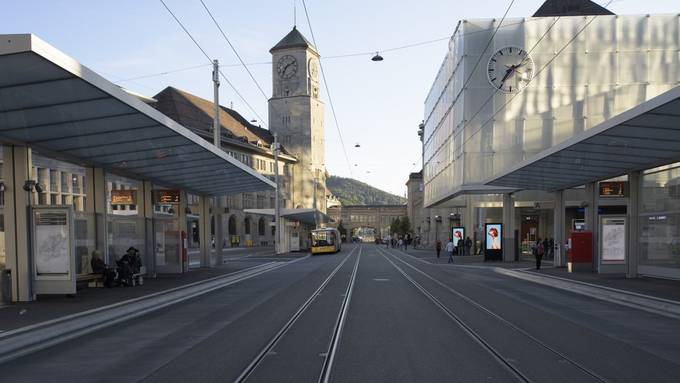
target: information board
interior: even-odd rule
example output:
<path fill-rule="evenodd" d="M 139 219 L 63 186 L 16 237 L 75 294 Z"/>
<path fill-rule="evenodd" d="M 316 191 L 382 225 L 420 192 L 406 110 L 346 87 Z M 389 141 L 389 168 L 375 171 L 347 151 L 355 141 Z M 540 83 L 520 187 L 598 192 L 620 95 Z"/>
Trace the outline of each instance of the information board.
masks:
<path fill-rule="evenodd" d="M 156 190 L 153 192 L 154 196 L 154 202 L 157 204 L 178 204 L 180 201 L 180 190 Z"/>

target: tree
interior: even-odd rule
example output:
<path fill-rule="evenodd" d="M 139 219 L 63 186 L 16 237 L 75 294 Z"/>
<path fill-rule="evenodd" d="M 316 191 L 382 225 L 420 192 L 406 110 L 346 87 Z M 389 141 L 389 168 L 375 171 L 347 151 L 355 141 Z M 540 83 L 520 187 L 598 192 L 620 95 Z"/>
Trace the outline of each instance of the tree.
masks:
<path fill-rule="evenodd" d="M 406 234 L 411 232 L 411 226 L 409 218 L 406 216 L 400 220 L 400 235 L 405 236 Z"/>
<path fill-rule="evenodd" d="M 390 226 L 390 233 L 393 234 L 400 234 L 401 226 L 400 219 L 398 218 L 394 219 L 393 219 Z"/>

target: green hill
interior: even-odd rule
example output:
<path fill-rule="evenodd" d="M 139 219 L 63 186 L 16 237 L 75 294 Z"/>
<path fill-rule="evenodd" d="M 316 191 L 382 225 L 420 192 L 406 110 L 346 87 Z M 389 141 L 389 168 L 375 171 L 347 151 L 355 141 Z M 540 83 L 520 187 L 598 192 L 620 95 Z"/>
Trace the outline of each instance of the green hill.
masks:
<path fill-rule="evenodd" d="M 330 176 L 326 181 L 327 188 L 340 200 L 343 205 L 381 205 L 402 204 L 406 204 L 406 199 L 402 197 L 389 193 L 371 186 L 363 182 L 354 179 L 335 176 Z"/>

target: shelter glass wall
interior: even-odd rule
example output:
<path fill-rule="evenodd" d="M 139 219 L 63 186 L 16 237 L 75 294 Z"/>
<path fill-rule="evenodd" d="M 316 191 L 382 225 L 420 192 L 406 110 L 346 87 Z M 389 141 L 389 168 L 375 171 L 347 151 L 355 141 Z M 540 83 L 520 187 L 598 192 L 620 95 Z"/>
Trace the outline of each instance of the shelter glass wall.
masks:
<path fill-rule="evenodd" d="M 161 201 L 160 198 L 153 197 L 153 222 L 154 260 L 155 271 L 158 273 L 179 273 L 182 271 L 181 248 L 180 250 L 181 236 L 179 226 L 180 203 L 170 200 Z M 163 192 L 165 189 L 154 184 L 152 194 Z M 173 190 L 171 191 L 180 194 L 179 191 Z"/>
<path fill-rule="evenodd" d="M 85 211 L 85 207 L 87 199 L 86 190 L 86 169 L 82 166 L 48 157 L 34 150 L 31 155 L 33 179 L 40 185 L 41 191 L 34 190 L 32 203 L 36 205 L 44 205 L 72 207 L 74 212 L 74 232 L 76 263 L 76 273 L 81 274 L 91 273 L 91 266 L 90 261 L 92 252 L 96 248 L 95 215 Z"/>
<path fill-rule="evenodd" d="M 140 251 L 140 255 L 144 263 L 147 255 L 143 253 L 146 247 L 145 232 L 145 221 L 140 212 L 139 203 L 141 199 L 140 191 L 142 182 L 128 178 L 108 173 L 106 173 L 107 210 L 107 262 L 111 263 L 121 258 L 129 247 L 134 247 Z"/>
<path fill-rule="evenodd" d="M 200 206 L 200 197 L 189 193 L 187 193 L 187 209 L 186 213 L 187 225 L 187 251 L 189 267 L 201 267 L 201 250 L 200 213 L 201 215 Z"/>
<path fill-rule="evenodd" d="M 0 145 L 0 214 L 0 278 L 2 278 L 6 266 L 6 262 L 5 227 L 4 223 L 5 191 L 5 183 L 4 152 L 4 147 Z M 0 297 L 1 299 L 2 292 L 0 292 Z"/>
<path fill-rule="evenodd" d="M 640 215 L 640 250 L 639 265 L 680 269 L 680 162 L 675 164 L 650 170 L 644 173 L 642 179 L 642 185 Z"/>

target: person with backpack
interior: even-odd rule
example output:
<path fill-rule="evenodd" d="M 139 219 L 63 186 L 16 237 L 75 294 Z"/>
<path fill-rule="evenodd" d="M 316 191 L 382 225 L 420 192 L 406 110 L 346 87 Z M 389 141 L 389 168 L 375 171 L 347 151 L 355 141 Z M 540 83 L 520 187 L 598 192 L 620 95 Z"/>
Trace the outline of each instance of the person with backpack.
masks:
<path fill-rule="evenodd" d="M 448 263 L 452 263 L 454 262 L 453 257 L 455 246 L 452 239 L 450 237 L 449 241 L 446 246 L 446 251 L 448 254 Z"/>

